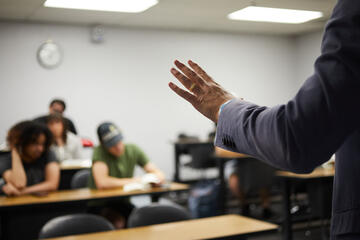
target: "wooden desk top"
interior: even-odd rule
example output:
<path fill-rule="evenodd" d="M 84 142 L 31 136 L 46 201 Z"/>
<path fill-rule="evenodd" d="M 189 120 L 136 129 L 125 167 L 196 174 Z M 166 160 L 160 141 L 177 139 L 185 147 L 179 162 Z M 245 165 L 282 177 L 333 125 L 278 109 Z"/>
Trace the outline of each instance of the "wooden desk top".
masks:
<path fill-rule="evenodd" d="M 218 147 L 215 147 L 215 155 L 216 157 L 225 158 L 232 158 L 230 159 L 237 158 L 249 158 L 249 156 L 245 154 L 229 151 Z"/>
<path fill-rule="evenodd" d="M 64 166 L 60 164 L 60 170 L 77 170 L 90 169 L 90 167 L 88 167 L 80 165 L 68 166 Z"/>
<path fill-rule="evenodd" d="M 158 240 L 165 239 L 163 240 L 206 239 L 225 237 L 232 237 L 244 235 L 248 235 L 263 232 L 273 231 L 278 228 L 276 225 L 261 221 L 236 215 L 225 215 L 222 216 L 207 218 L 155 225 L 122 230 L 111 231 L 107 232 L 88 234 L 77 235 L 59 238 L 55 238 L 52 240 L 99 240 L 97 239 L 114 240 L 122 239 L 131 240 L 137 240 L 141 239 L 152 240 Z"/>
<path fill-rule="evenodd" d="M 276 174 L 277 176 L 282 177 L 290 178 L 307 179 L 322 178 L 329 177 L 333 177 L 335 174 L 335 170 L 334 168 L 328 169 L 320 168 L 316 168 L 312 173 L 308 174 L 297 174 L 285 171 L 277 171 Z"/>
<path fill-rule="evenodd" d="M 66 160 L 61 162 L 60 165 L 60 169 L 63 170 L 76 170 L 87 169 L 91 168 L 92 164 L 92 160 L 90 159 L 69 159 L 71 160 Z"/>
<path fill-rule="evenodd" d="M 0 208 L 13 207 L 23 205 L 48 204 L 47 203 L 65 202 L 87 200 L 92 200 L 105 198 L 118 197 L 125 197 L 129 196 L 149 194 L 158 193 L 164 193 L 168 192 L 188 190 L 189 189 L 188 185 L 184 184 L 175 183 L 171 183 L 169 188 L 154 188 L 147 190 L 139 190 L 135 191 L 125 192 L 121 188 L 105 190 L 94 190 L 87 188 L 71 190 L 67 190 L 52 192 L 46 196 L 40 197 L 32 195 L 27 195 L 16 197 L 0 197 Z"/>

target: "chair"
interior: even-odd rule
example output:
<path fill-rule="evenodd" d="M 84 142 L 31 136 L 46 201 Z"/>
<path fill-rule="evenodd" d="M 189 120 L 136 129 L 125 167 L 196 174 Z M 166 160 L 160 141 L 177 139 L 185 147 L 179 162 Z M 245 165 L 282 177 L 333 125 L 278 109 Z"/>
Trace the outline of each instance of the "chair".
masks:
<path fill-rule="evenodd" d="M 211 168 L 216 166 L 216 162 L 213 156 L 214 154 L 214 147 L 213 143 L 203 143 L 201 144 L 197 144 L 190 147 L 188 151 L 192 158 L 191 162 L 187 164 L 190 167 L 196 169 L 204 169 Z"/>
<path fill-rule="evenodd" d="M 114 226 L 110 222 L 104 218 L 100 216 L 91 214 L 73 214 L 57 217 L 47 222 L 42 228 L 39 235 L 40 239 L 48 238 L 52 238 L 64 236 L 81 234 L 98 232 L 114 230 Z"/>
<path fill-rule="evenodd" d="M 136 209 L 130 214 L 128 221 L 128 227 L 131 228 L 156 224 L 167 223 L 171 222 L 182 221 L 191 219 L 190 215 L 186 209 L 178 205 L 169 205 L 154 203 L 154 204 Z"/>
<path fill-rule="evenodd" d="M 77 171 L 72 178 L 71 183 L 71 189 L 73 189 L 84 188 L 88 186 L 88 182 L 90 174 L 90 170 L 86 169 L 78 171 Z"/>

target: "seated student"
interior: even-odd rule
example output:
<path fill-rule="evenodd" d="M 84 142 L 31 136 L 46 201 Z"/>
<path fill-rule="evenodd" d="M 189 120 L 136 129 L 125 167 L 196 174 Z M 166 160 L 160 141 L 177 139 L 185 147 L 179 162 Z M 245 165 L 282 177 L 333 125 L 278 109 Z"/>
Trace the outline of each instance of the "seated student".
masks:
<path fill-rule="evenodd" d="M 240 202 L 241 210 L 241 215 L 248 216 L 250 215 L 249 205 L 247 201 L 247 194 L 251 191 L 258 191 L 261 200 L 262 210 L 262 218 L 269 218 L 273 215 L 270 209 L 270 189 L 272 185 L 274 177 L 275 172 L 274 168 L 256 159 L 249 157 L 244 157 L 240 159 L 234 159 L 226 163 L 225 168 L 225 175 L 228 180 L 230 190 L 235 197 L 237 197 Z"/>
<path fill-rule="evenodd" d="M 149 159 L 140 148 L 133 144 L 124 144 L 123 140 L 123 136 L 119 129 L 112 123 L 107 122 L 101 124 L 97 130 L 98 137 L 101 144 L 94 149 L 92 160 L 93 160 L 93 164 L 89 184 L 89 188 L 105 189 L 121 187 L 129 183 L 136 183 L 141 181 L 141 179 L 133 177 L 135 166 L 138 165 L 143 168 L 146 172 L 155 174 L 162 184 L 165 180 L 164 175 L 154 164 L 150 163 Z M 126 220 L 134 207 L 130 202 L 128 198 L 121 201 L 101 203 L 97 205 L 94 203 L 91 204 L 90 212 L 102 215 L 113 223 L 116 228 L 119 229 L 126 227 Z"/>
<path fill-rule="evenodd" d="M 48 116 L 46 121 L 49 129 L 52 133 L 54 141 L 51 148 L 55 153 L 56 156 L 59 161 L 63 161 L 69 159 L 82 159 L 82 146 L 81 139 L 71 132 L 67 130 L 67 127 L 64 119 L 61 114 L 56 113 Z"/>
<path fill-rule="evenodd" d="M 60 99 L 53 99 L 50 104 L 49 107 L 49 114 L 60 113 L 62 116 L 66 108 L 66 105 L 64 101 Z M 67 126 L 68 130 L 75 134 L 77 134 L 77 132 L 74 123 L 69 119 L 65 117 L 64 118 L 65 122 Z M 33 120 L 44 124 L 46 124 L 47 115 L 43 116 L 41 116 Z"/>
<path fill-rule="evenodd" d="M 45 193 L 49 191 L 53 191 L 58 188 L 60 176 L 60 168 L 53 152 L 49 150 L 52 140 L 52 136 L 50 131 L 44 125 L 36 123 L 32 121 L 25 121 L 17 124 L 10 129 L 7 139 L 11 152 L 6 155 L 1 155 L 0 164 L 0 169 L 1 183 L 0 190 L 8 196 L 17 196 L 25 194 L 38 193 L 38 194 Z"/>

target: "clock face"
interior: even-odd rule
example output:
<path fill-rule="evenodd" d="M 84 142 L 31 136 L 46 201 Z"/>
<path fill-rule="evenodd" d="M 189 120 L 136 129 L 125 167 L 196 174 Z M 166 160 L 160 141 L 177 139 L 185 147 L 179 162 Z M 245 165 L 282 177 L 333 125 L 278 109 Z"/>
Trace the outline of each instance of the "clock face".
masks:
<path fill-rule="evenodd" d="M 37 57 L 40 64 L 42 66 L 45 68 L 51 69 L 56 67 L 61 63 L 62 57 L 61 49 L 60 48 L 56 43 L 52 42 L 44 42 L 39 48 L 37 53 Z"/>

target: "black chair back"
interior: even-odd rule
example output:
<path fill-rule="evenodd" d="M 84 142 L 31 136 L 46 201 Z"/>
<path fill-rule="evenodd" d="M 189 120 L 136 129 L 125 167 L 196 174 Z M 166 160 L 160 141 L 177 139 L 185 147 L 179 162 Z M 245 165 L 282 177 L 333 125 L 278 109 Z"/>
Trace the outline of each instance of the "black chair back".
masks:
<path fill-rule="evenodd" d="M 91 214 L 73 214 L 57 217 L 47 222 L 42 228 L 39 235 L 40 239 L 48 238 L 52 238 L 64 236 L 81 234 L 98 232 L 114 230 L 114 226 L 110 222 L 104 218 L 100 216 Z"/>
<path fill-rule="evenodd" d="M 71 183 L 71 187 L 72 189 L 85 188 L 89 185 L 88 184 L 90 174 L 90 170 L 88 169 L 83 169 L 85 170 L 81 170 L 77 172 L 76 172 L 72 178 Z"/>
<path fill-rule="evenodd" d="M 130 214 L 128 221 L 128 227 L 131 228 L 156 224 L 166 223 L 178 221 L 182 221 L 191 219 L 189 212 L 184 208 L 178 205 L 167 205 L 154 203 L 154 204 L 136 209 Z"/>
<path fill-rule="evenodd" d="M 214 147 L 213 143 L 208 143 L 206 144 L 200 144 L 194 145 L 189 148 L 189 154 L 190 154 L 192 158 L 191 162 L 188 165 L 193 168 L 198 169 L 202 169 L 211 168 L 216 166 L 216 162 L 213 156 L 214 154 Z"/>

